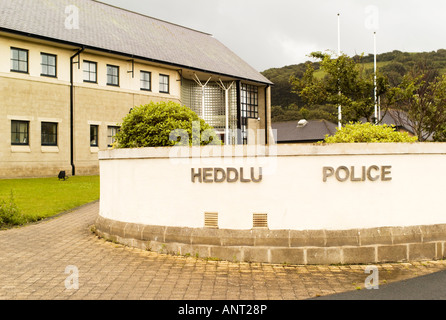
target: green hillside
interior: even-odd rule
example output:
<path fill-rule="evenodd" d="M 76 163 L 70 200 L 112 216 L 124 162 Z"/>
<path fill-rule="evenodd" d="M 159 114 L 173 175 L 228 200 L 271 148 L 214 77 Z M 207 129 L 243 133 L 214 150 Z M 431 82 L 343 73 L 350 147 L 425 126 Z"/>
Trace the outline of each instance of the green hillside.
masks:
<path fill-rule="evenodd" d="M 304 108 L 304 105 L 299 96 L 291 92 L 291 85 L 289 80 L 292 75 L 300 79 L 305 71 L 306 67 L 306 62 L 301 64 L 291 65 L 280 68 L 273 68 L 263 71 L 262 74 L 274 83 L 271 94 L 272 104 L 272 118 L 273 122 L 277 121 L 298 120 L 303 118 L 310 119 L 324 119 L 336 122 L 336 111 L 329 107 L 325 106 L 313 106 Z M 390 86 L 396 86 L 400 83 L 403 76 L 421 63 L 437 71 L 441 74 L 446 73 L 446 49 L 429 52 L 413 53 L 394 51 L 377 55 L 377 71 L 387 77 L 389 82 Z M 374 65 L 374 56 L 370 54 L 366 56 L 354 56 L 360 62 L 364 69 L 364 73 L 373 73 Z M 316 77 L 323 77 L 324 73 L 319 69 L 319 63 L 313 63 Z"/>

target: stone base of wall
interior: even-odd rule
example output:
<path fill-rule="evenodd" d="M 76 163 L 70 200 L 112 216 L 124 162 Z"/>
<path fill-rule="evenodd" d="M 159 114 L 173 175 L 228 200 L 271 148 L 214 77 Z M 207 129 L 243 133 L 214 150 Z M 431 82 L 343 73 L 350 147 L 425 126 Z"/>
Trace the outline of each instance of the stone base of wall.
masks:
<path fill-rule="evenodd" d="M 72 168 L 71 165 L 63 165 L 57 166 L 41 164 L 42 165 L 30 165 L 22 166 L 18 165 L 14 167 L 0 168 L 0 179 L 9 179 L 32 178 L 40 178 L 53 177 L 57 178 L 60 171 L 66 171 L 67 176 L 71 176 L 72 172 Z M 99 164 L 94 165 L 76 167 L 76 175 L 80 176 L 84 176 L 99 175 Z"/>
<path fill-rule="evenodd" d="M 85 166 L 76 166 L 76 175 L 83 176 L 99 175 L 99 164 L 95 165 Z M 72 172 L 70 171 L 69 171 L 70 173 Z"/>
<path fill-rule="evenodd" d="M 30 178 L 57 177 L 60 171 L 66 171 L 68 175 L 71 175 L 71 165 L 63 165 L 57 166 L 41 164 L 42 165 L 22 165 L 18 164 L 13 167 L 0 167 L 0 179 L 11 179 Z"/>
<path fill-rule="evenodd" d="M 368 229 L 338 230 L 314 230 L 308 231 L 256 229 L 248 230 L 200 229 L 141 225 L 110 220 L 99 216 L 96 221 L 95 226 L 96 234 L 108 240 L 145 250 L 168 254 L 234 261 L 254 262 L 278 264 L 318 265 L 341 264 L 363 264 L 430 260 L 445 259 L 446 225 L 417 226 L 405 227 L 387 227 Z"/>

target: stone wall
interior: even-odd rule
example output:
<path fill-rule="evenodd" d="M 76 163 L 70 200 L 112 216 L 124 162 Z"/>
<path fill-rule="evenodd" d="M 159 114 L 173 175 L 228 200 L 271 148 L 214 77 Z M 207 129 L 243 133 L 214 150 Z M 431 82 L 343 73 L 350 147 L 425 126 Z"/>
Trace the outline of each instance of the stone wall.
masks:
<path fill-rule="evenodd" d="M 114 221 L 98 216 L 95 226 L 97 235 L 112 241 L 146 250 L 169 254 L 226 260 L 280 264 L 284 263 L 295 264 L 355 264 L 397 262 L 445 259 L 446 225 L 419 226 L 405 227 L 389 227 L 365 229 L 339 230 L 310 230 L 306 231 L 290 230 L 246 230 L 200 229 L 175 227 L 152 226 Z"/>

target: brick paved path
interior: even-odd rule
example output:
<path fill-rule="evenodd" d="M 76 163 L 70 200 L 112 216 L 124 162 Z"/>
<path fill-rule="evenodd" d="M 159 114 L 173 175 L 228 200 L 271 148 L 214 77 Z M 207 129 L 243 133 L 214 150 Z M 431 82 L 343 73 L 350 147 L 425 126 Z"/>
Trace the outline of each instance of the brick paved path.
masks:
<path fill-rule="evenodd" d="M 112 299 L 213 300 L 236 300 L 240 299 L 257 300 L 284 300 L 303 299 L 362 288 L 368 275 L 364 271 L 367 266 L 297 266 L 239 263 L 220 261 L 210 261 L 188 257 L 175 257 L 131 248 L 105 241 L 96 237 L 90 230 L 98 211 L 99 203 L 93 203 L 50 220 L 20 228 L 0 232 L 0 300 L 24 299 L 69 299 L 108 300 Z M 446 261 L 429 261 L 431 262 L 378 265 L 380 285 L 446 269 Z M 66 271 L 67 266 L 74 266 L 78 271 L 78 288 L 70 281 L 75 275 L 70 269 Z"/>

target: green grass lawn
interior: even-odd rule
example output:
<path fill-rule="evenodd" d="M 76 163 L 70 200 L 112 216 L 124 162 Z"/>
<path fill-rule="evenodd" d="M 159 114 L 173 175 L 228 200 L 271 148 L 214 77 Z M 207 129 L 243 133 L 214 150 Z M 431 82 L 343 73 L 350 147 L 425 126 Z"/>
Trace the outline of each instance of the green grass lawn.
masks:
<path fill-rule="evenodd" d="M 98 200 L 100 192 L 98 176 L 74 176 L 65 181 L 59 181 L 58 178 L 17 179 L 11 180 L 0 180 L 0 200 L 10 201 L 11 190 L 16 204 L 21 214 L 30 222 L 36 221 L 56 215 L 60 213 L 80 206 L 84 204 Z"/>

